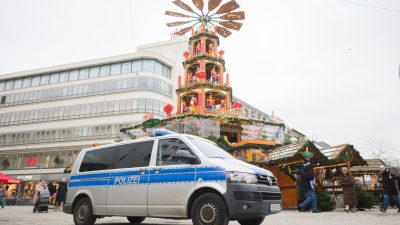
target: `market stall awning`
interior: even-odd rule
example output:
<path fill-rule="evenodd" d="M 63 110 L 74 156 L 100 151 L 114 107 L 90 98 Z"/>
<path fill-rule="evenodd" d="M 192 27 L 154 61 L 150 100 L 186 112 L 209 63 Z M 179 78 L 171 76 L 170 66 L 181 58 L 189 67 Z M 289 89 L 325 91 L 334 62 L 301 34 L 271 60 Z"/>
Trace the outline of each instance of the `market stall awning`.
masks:
<path fill-rule="evenodd" d="M 17 179 L 12 177 L 10 177 L 2 173 L 0 173 L 0 181 L 1 183 L 14 184 L 18 184 L 21 182 Z"/>

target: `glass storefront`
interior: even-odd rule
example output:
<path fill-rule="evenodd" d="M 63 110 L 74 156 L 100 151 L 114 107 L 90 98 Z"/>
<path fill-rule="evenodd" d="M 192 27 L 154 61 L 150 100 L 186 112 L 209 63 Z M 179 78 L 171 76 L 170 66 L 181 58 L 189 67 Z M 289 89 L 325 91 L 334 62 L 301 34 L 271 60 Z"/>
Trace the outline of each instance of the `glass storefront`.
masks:
<path fill-rule="evenodd" d="M 30 169 L 51 168 L 64 168 L 73 163 L 75 160 L 79 152 L 78 149 L 74 151 L 54 151 L 40 152 L 26 153 L 0 154 L 0 170 Z"/>

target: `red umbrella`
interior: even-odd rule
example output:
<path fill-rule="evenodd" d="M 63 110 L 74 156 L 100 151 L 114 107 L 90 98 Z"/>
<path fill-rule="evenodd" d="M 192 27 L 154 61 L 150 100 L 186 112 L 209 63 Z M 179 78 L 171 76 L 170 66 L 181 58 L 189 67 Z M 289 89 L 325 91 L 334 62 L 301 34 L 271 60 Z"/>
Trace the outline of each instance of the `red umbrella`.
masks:
<path fill-rule="evenodd" d="M 12 177 L 10 177 L 2 173 L 0 173 L 0 182 L 4 183 L 13 184 L 18 184 L 21 182 L 17 179 Z"/>

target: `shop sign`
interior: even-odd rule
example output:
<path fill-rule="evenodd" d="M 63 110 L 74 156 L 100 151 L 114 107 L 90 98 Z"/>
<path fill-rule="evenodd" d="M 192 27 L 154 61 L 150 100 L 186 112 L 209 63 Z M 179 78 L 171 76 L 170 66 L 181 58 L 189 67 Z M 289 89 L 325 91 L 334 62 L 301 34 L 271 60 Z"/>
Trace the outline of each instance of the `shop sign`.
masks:
<path fill-rule="evenodd" d="M 39 157 L 37 156 L 32 156 L 28 158 L 25 163 L 25 167 L 36 167 L 38 163 Z"/>
<path fill-rule="evenodd" d="M 33 176 L 29 175 L 31 176 L 27 175 L 21 175 L 23 176 L 19 176 L 15 177 L 19 180 L 23 180 L 26 181 L 33 180 Z"/>
<path fill-rule="evenodd" d="M 151 128 L 156 126 L 160 124 L 161 123 L 160 119 L 152 118 L 154 119 L 151 119 L 147 120 L 142 123 L 143 128 Z"/>

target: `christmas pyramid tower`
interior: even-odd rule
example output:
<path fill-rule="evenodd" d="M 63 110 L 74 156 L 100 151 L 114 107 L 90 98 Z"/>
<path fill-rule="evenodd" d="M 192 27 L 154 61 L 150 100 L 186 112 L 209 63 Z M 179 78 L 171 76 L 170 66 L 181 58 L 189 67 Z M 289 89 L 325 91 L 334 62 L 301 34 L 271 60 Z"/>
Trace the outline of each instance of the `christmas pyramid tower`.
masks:
<path fill-rule="evenodd" d="M 192 35 L 190 38 L 188 51 L 184 52 L 185 61 L 183 63 L 184 68 L 183 83 L 181 74 L 178 78 L 177 101 L 177 114 L 193 113 L 204 114 L 217 114 L 229 112 L 231 109 L 231 103 L 232 89 L 229 84 L 229 74 L 225 72 L 225 62 L 223 58 L 224 51 L 218 49 L 219 43 L 219 39 L 214 27 L 207 26 L 203 23 L 201 27 L 196 30 L 192 27 Z"/>

